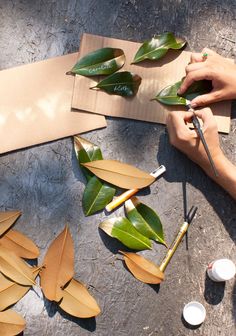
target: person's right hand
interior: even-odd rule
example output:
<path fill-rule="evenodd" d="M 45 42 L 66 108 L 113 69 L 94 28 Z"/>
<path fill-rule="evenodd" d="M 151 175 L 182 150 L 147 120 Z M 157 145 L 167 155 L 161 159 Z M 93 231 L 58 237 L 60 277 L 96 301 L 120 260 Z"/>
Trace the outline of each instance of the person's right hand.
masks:
<path fill-rule="evenodd" d="M 236 65 L 228 59 L 221 56 L 208 48 L 204 48 L 202 53 L 193 53 L 191 56 L 191 60 L 190 64 L 186 68 L 186 76 L 177 94 L 183 94 L 192 83 L 196 81 L 203 80 L 211 80 L 213 88 L 210 93 L 201 95 L 197 97 L 191 101 L 191 107 L 204 106 L 216 102 L 223 100 L 228 100 L 236 98 Z M 207 57 L 204 60 L 203 54 L 207 53 Z"/>
<path fill-rule="evenodd" d="M 177 148 L 186 154 L 189 158 L 195 162 L 205 170 L 208 174 L 212 174 L 212 169 L 208 158 L 206 152 L 200 139 L 195 129 L 190 129 L 187 122 L 191 122 L 191 117 L 192 119 L 194 113 L 190 112 L 170 111 L 167 120 L 167 126 L 169 134 L 170 143 Z M 200 110 L 195 111 L 195 114 L 201 119 L 203 123 L 203 127 L 202 129 L 212 157 L 213 161 L 221 160 L 222 154 L 220 147 L 217 126 L 215 119 L 210 108 L 205 108 Z"/>

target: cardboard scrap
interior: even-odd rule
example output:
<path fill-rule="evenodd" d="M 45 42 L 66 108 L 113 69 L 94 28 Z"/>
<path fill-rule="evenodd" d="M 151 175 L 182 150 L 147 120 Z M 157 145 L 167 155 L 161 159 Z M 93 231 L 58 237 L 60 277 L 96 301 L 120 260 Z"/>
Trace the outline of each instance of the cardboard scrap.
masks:
<path fill-rule="evenodd" d="M 142 81 L 136 96 L 131 98 L 126 98 L 114 95 L 110 95 L 102 91 L 89 89 L 96 85 L 98 78 L 89 78 L 81 76 L 76 76 L 73 95 L 72 104 L 73 108 L 109 116 L 135 119 L 165 124 L 168 112 L 172 110 L 183 110 L 184 107 L 172 107 L 163 105 L 156 101 L 151 101 L 157 94 L 163 88 L 178 81 L 185 76 L 185 68 L 190 60 L 190 52 L 182 51 L 168 51 L 167 55 L 162 59 L 156 62 L 146 61 L 131 65 L 133 58 L 141 44 L 133 42 L 104 37 L 88 34 L 84 34 L 81 42 L 80 53 L 81 58 L 90 52 L 105 47 L 123 48 L 126 58 L 125 66 L 119 71 L 127 70 L 142 77 Z M 231 102 L 220 102 L 211 105 L 212 110 L 216 118 L 219 131 L 228 133 L 230 129 L 230 124 Z"/>
<path fill-rule="evenodd" d="M 1 71 L 0 72 L 0 153 L 2 153 L 21 148 L 73 135 L 106 126 L 106 122 L 103 116 L 86 113 L 79 113 L 71 112 L 71 101 L 74 82 L 74 77 L 65 74 L 76 62 L 78 58 L 78 53 L 67 55 L 46 60 Z"/>

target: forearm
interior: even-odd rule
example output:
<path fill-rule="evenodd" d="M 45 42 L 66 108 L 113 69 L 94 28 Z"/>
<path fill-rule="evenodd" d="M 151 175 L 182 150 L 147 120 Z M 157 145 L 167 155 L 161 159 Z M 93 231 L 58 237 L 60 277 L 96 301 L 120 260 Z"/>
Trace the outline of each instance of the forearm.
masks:
<path fill-rule="evenodd" d="M 207 174 L 208 175 L 218 184 L 224 189 L 236 200 L 236 166 L 232 163 L 225 157 L 223 153 L 213 160 L 215 161 L 214 162 L 219 176 L 216 177 L 210 165 L 205 166 L 201 166 Z"/>

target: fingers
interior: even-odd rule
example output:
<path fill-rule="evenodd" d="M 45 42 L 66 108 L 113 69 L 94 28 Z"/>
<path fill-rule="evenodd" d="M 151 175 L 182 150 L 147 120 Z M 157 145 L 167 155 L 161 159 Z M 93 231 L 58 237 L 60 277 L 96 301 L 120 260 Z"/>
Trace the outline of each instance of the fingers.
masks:
<path fill-rule="evenodd" d="M 217 124 L 211 109 L 209 108 L 203 108 L 203 109 L 195 111 L 195 114 L 201 119 L 202 119 L 203 123 L 203 127 L 204 131 L 206 129 L 212 128 L 210 129 L 217 128 Z"/>
<path fill-rule="evenodd" d="M 204 68 L 206 66 L 205 62 L 194 62 L 196 63 L 192 63 L 186 66 L 185 70 L 187 74 L 192 71 L 194 71 Z"/>
<path fill-rule="evenodd" d="M 210 49 L 206 47 L 206 48 L 203 49 L 201 55 L 206 54 L 208 54 L 210 56 L 219 55 L 217 53 Z"/>
<path fill-rule="evenodd" d="M 186 122 L 189 122 L 194 113 L 190 112 L 173 111 L 168 114 L 167 120 L 167 124 L 172 124 L 176 127 L 182 127 L 182 126 L 186 127 Z"/>
<path fill-rule="evenodd" d="M 203 67 L 205 68 L 201 68 L 198 70 L 189 72 L 185 78 L 181 86 L 178 91 L 178 94 L 182 94 L 186 91 L 188 87 L 196 81 L 202 80 L 204 79 L 208 80 L 212 80 L 212 74 L 210 69 Z"/>
<path fill-rule="evenodd" d="M 214 55 L 218 55 L 217 53 L 212 50 L 208 48 L 204 48 L 201 53 L 192 53 L 191 56 L 190 60 L 190 64 L 201 62 L 205 61 L 204 60 L 203 58 L 203 54 Z"/>
<path fill-rule="evenodd" d="M 192 107 L 203 106 L 209 105 L 210 104 L 214 102 L 218 102 L 218 101 L 222 100 L 222 95 L 220 90 L 216 91 L 211 91 L 210 93 L 201 95 L 193 99 L 191 102 Z"/>
<path fill-rule="evenodd" d="M 209 108 L 201 108 L 203 109 L 196 110 L 195 113 L 199 118 L 203 120 L 203 122 L 205 122 L 209 119 L 213 118 L 213 114 L 211 109 Z"/>
<path fill-rule="evenodd" d="M 196 137 L 196 132 L 192 130 L 190 130 L 188 126 L 186 124 L 187 121 L 190 121 L 193 114 L 192 112 L 182 112 L 176 111 L 178 112 L 170 112 L 167 118 L 167 126 L 169 134 L 170 143 L 176 147 L 181 149 L 182 144 L 189 141 L 190 138 Z"/>
<path fill-rule="evenodd" d="M 201 62 L 203 61 L 202 54 L 203 53 L 193 53 L 191 54 L 190 63 L 194 63 Z"/>

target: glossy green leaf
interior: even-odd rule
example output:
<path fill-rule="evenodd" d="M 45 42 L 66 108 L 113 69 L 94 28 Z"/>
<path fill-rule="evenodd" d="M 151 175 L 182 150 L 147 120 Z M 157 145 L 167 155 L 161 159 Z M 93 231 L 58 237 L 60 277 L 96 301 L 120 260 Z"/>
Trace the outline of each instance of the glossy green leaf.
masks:
<path fill-rule="evenodd" d="M 169 105 L 186 105 L 186 100 L 190 100 L 190 101 L 199 95 L 205 94 L 210 92 L 212 89 L 211 81 L 203 80 L 199 81 L 197 81 L 192 84 L 187 90 L 185 93 L 180 96 L 177 92 L 181 85 L 182 81 L 180 81 L 172 85 L 170 85 L 161 90 L 154 99 L 164 104 Z"/>
<path fill-rule="evenodd" d="M 82 202 L 83 208 L 86 217 L 93 214 L 100 210 L 104 209 L 107 204 L 111 201 L 116 191 L 116 189 L 110 186 L 105 183 L 103 183 L 95 176 L 93 176 L 88 182 L 84 191 Z"/>
<path fill-rule="evenodd" d="M 163 228 L 159 217 L 153 209 L 142 203 L 135 197 L 134 197 L 129 200 L 125 202 L 125 206 L 127 217 L 134 226 L 141 234 L 150 239 L 152 239 L 166 245 L 164 238 Z"/>
<path fill-rule="evenodd" d="M 103 158 L 102 153 L 99 147 L 96 145 L 81 137 L 75 135 L 74 140 L 74 145 L 77 158 L 77 159 L 84 174 L 88 182 L 94 175 L 89 170 L 80 164 L 85 163 L 97 160 L 102 160 Z"/>
<path fill-rule="evenodd" d="M 123 50 L 115 48 L 102 48 L 88 54 L 79 60 L 68 74 L 77 74 L 85 76 L 110 75 L 115 72 L 123 66 L 125 62 L 125 56 Z"/>
<path fill-rule="evenodd" d="M 99 227 L 110 236 L 116 238 L 129 248 L 136 250 L 140 250 L 151 249 L 151 243 L 150 239 L 149 239 L 138 232 L 128 219 L 120 217 L 116 217 L 118 218 L 112 218 L 105 221 L 100 224 Z"/>
<path fill-rule="evenodd" d="M 186 41 L 182 39 L 178 38 L 175 37 L 173 33 L 169 32 L 159 35 L 155 36 L 150 40 L 144 42 L 139 49 L 136 54 L 132 63 L 137 63 L 146 59 L 155 60 L 157 60 L 161 58 L 166 54 L 169 49 L 181 49 L 186 43 Z"/>
<path fill-rule="evenodd" d="M 103 80 L 99 82 L 96 86 L 91 88 L 92 89 L 99 89 L 103 90 L 108 93 L 117 95 L 129 97 L 134 95 L 137 93 L 139 86 L 141 83 L 141 77 L 138 76 L 127 71 L 122 71 L 124 72 L 118 72 L 109 76 Z"/>
<path fill-rule="evenodd" d="M 103 182 L 98 178 L 91 172 L 86 168 L 81 165 L 81 164 L 94 161 L 103 159 L 101 151 L 99 147 L 85 139 L 75 135 L 74 140 L 74 144 L 77 157 L 78 161 L 85 176 L 88 182 L 85 188 L 82 201 L 83 209 L 86 216 L 91 215 L 98 211 L 103 209 L 112 199 L 116 191 L 116 189 Z"/>

